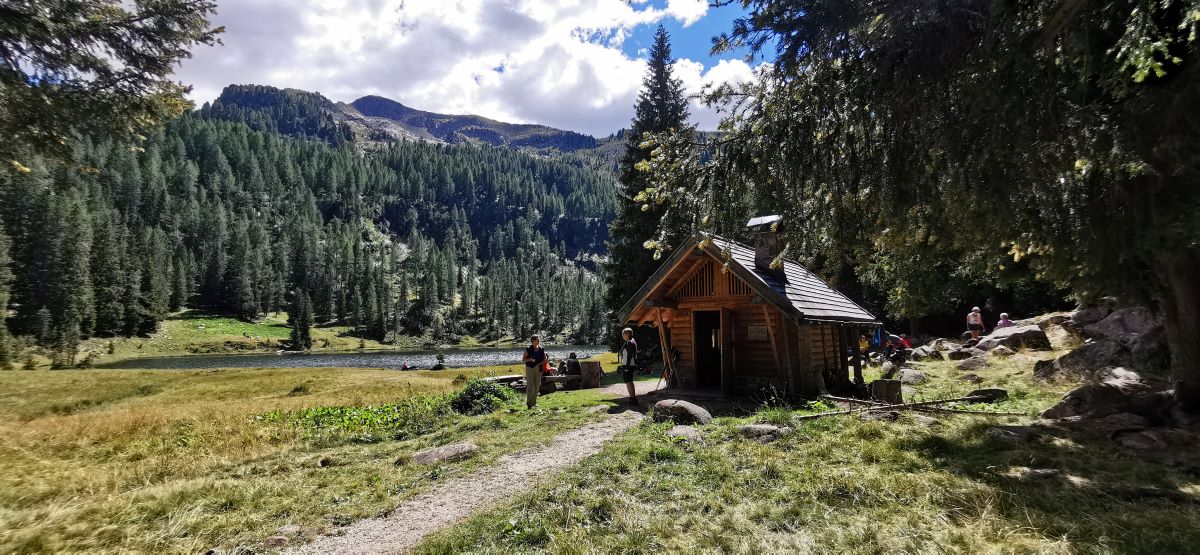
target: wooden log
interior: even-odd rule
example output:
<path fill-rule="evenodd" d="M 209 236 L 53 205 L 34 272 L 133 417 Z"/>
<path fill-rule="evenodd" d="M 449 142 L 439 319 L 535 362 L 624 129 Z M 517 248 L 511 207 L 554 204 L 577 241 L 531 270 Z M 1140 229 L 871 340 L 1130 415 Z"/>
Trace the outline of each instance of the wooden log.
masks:
<path fill-rule="evenodd" d="M 581 371 L 581 378 L 580 387 L 584 389 L 596 388 L 600 387 L 601 376 L 602 370 L 600 362 L 596 361 L 580 361 Z"/>
<path fill-rule="evenodd" d="M 873 399 L 877 399 L 884 402 L 894 404 L 903 403 L 902 394 L 902 383 L 898 380 L 879 379 L 870 383 L 870 394 Z"/>

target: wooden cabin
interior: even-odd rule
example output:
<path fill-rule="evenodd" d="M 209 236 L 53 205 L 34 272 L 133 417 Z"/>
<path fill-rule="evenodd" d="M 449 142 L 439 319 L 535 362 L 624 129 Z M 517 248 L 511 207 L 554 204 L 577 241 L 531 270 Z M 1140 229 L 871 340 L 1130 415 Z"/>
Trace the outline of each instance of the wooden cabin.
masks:
<path fill-rule="evenodd" d="M 785 260 L 775 268 L 770 267 L 782 249 L 777 235 L 779 216 L 752 219 L 749 225 L 758 232 L 754 248 L 720 237 L 695 235 L 679 247 L 617 314 L 620 321 L 633 325 L 657 326 L 666 364 L 670 367 L 675 385 L 683 389 L 718 389 L 725 393 L 750 392 L 772 387 L 781 392 L 808 397 L 851 383 L 851 371 L 861 384 L 861 359 L 848 353 L 857 353 L 859 333 L 870 335 L 880 323 L 877 318 L 794 261 Z"/>

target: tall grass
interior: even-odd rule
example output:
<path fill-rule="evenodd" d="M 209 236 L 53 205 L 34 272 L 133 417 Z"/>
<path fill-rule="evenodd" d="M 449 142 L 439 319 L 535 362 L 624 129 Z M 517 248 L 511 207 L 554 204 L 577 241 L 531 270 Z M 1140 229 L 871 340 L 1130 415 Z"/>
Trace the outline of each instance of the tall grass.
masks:
<path fill-rule="evenodd" d="M 261 549 L 263 540 L 287 523 L 302 526 L 301 538 L 386 510 L 445 475 L 488 462 L 505 453 L 533 445 L 598 416 L 584 410 L 602 399 L 592 391 L 548 396 L 534 413 L 508 408 L 478 416 L 455 415 L 447 409 L 454 378 L 512 372 L 506 367 L 445 372 L 401 372 L 366 369 L 261 369 L 189 371 L 78 371 L 0 372 L 0 535 L 0 552 L 202 552 L 215 547 Z M 405 462 L 413 451 L 465 439 L 480 445 L 478 458 L 435 471 Z"/>

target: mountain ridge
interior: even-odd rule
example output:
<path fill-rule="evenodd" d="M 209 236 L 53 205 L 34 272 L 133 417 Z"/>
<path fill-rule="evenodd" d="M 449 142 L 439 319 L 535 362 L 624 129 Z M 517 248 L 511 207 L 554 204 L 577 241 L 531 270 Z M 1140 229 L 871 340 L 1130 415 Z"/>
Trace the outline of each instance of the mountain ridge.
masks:
<path fill-rule="evenodd" d="M 517 149 L 552 149 L 564 152 L 591 149 L 600 144 L 600 140 L 585 134 L 538 124 L 523 124 L 504 122 L 476 115 L 450 115 L 416 109 L 395 100 L 375 95 L 363 96 L 349 103 L 333 101 L 318 92 L 251 84 L 227 86 L 208 108 L 224 117 L 244 121 L 253 126 L 286 134 L 309 136 L 336 144 L 348 140 L 367 142 L 389 142 L 397 140 L 418 140 L 450 144 L 468 143 L 501 146 Z"/>

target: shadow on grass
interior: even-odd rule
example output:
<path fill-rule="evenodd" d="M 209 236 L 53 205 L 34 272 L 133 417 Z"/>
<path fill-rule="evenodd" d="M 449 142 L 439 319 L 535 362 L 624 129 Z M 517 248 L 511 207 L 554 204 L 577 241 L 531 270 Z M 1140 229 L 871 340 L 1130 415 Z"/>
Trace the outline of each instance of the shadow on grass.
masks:
<path fill-rule="evenodd" d="M 1035 425 L 1006 427 L 980 421 L 947 436 L 940 434 L 898 437 L 895 447 L 917 453 L 935 466 L 993 488 L 998 494 L 996 508 L 1006 520 L 1047 537 L 1062 537 L 1085 552 L 1108 551 L 1143 553 L 1195 553 L 1200 543 L 1200 455 L 1195 444 L 1188 446 L 1185 431 L 1182 442 L 1162 451 L 1141 451 L 1119 447 L 1110 438 L 1089 432 Z M 1015 432 L 1015 436 L 990 432 L 997 427 Z"/>

